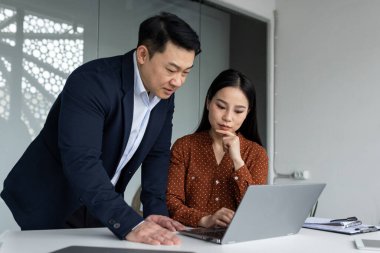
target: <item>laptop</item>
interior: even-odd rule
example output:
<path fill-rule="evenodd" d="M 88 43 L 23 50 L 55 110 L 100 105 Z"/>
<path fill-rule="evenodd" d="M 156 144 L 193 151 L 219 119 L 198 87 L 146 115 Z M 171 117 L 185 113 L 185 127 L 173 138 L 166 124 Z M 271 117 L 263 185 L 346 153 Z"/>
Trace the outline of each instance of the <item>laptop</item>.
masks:
<path fill-rule="evenodd" d="M 290 235 L 298 233 L 326 185 L 321 183 L 319 184 L 300 184 L 278 185 L 253 185 L 249 186 L 231 222 L 227 228 L 191 228 L 179 231 L 180 234 L 220 244 L 226 244 Z"/>

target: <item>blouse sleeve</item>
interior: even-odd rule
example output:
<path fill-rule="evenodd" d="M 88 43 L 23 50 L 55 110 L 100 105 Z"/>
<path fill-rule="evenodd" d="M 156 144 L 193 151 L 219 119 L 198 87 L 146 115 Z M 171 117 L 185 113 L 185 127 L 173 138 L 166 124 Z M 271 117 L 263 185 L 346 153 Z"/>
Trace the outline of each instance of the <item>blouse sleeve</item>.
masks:
<path fill-rule="evenodd" d="M 190 149 L 186 149 L 186 144 L 179 140 L 175 142 L 172 148 L 171 153 L 171 160 L 170 164 L 168 177 L 167 198 L 167 205 L 171 218 L 178 221 L 187 226 L 197 227 L 200 219 L 209 213 L 202 212 L 196 209 L 188 207 L 185 203 L 186 203 L 185 185 L 187 170 L 187 159 L 190 155 Z"/>
<path fill-rule="evenodd" d="M 234 182 L 233 186 L 237 205 L 240 203 L 249 185 L 260 184 L 267 184 L 268 168 L 268 157 L 265 149 L 257 144 L 256 144 L 246 152 L 248 153 L 244 155 L 243 159 L 245 163 L 241 168 L 231 174 L 232 180 Z"/>

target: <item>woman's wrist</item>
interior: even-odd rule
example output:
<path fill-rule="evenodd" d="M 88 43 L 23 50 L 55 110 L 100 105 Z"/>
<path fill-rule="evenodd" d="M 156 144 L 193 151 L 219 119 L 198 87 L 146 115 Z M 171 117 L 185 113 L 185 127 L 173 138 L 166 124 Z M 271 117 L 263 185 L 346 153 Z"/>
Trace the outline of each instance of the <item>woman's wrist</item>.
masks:
<path fill-rule="evenodd" d="M 209 218 L 211 215 L 208 215 L 203 217 L 199 220 L 198 225 L 198 226 L 203 227 L 207 227 L 208 222 Z"/>
<path fill-rule="evenodd" d="M 234 166 L 235 171 L 239 170 L 241 167 L 245 165 L 245 162 L 240 158 L 241 159 L 233 160 Z"/>

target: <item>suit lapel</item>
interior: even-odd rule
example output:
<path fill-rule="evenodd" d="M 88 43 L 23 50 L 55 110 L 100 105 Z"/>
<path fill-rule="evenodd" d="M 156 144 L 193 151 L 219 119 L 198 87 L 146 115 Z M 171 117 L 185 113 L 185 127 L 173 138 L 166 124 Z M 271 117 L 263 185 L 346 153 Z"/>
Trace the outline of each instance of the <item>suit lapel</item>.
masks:
<path fill-rule="evenodd" d="M 134 97 L 134 75 L 133 54 L 134 50 L 133 50 L 124 55 L 122 65 L 122 89 L 124 93 L 123 100 L 122 100 L 124 112 L 124 128 L 122 129 L 123 135 L 123 147 L 119 156 L 119 159 L 123 154 L 125 149 L 130 135 L 133 117 Z"/>
<path fill-rule="evenodd" d="M 165 118 L 162 117 L 162 111 L 167 108 L 167 102 L 161 100 L 155 107 L 152 111 L 150 115 L 149 121 L 143 138 L 138 148 L 135 153 L 131 158 L 122 171 L 119 179 L 116 186 L 115 186 L 118 192 L 123 192 L 125 189 L 127 183 L 131 177 L 126 175 L 131 173 L 134 174 L 141 164 L 151 148 L 162 128 L 163 123 L 165 122 Z"/>

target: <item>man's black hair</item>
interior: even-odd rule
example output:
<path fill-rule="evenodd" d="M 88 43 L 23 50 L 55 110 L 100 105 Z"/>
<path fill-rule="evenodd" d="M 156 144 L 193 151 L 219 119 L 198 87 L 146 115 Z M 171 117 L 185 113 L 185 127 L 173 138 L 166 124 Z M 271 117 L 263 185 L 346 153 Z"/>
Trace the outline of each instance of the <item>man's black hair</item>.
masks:
<path fill-rule="evenodd" d="M 200 43 L 197 33 L 183 20 L 174 14 L 163 12 L 160 14 L 147 19 L 140 24 L 139 31 L 138 46 L 145 45 L 148 49 L 151 58 L 156 52 L 162 52 L 165 50 L 166 44 L 169 41 L 178 46 L 187 50 L 195 52 L 195 55 L 197 55 L 201 52 Z"/>

